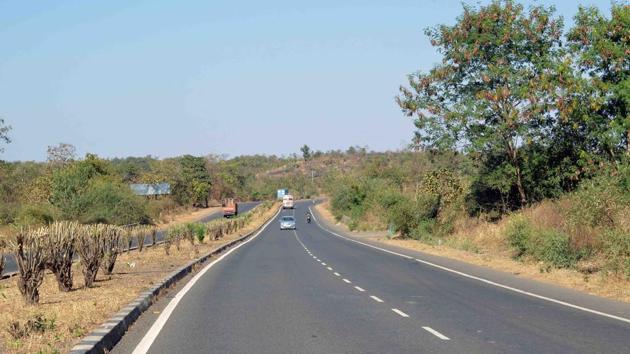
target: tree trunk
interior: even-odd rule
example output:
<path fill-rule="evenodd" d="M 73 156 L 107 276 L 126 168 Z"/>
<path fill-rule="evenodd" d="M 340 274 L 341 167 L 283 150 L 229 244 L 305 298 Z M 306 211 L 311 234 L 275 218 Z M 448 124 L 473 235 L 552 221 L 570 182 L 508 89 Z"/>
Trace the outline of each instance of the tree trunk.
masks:
<path fill-rule="evenodd" d="M 39 286 L 35 280 L 31 279 L 26 279 L 21 276 L 18 280 L 18 286 L 19 290 L 23 297 L 26 303 L 33 305 L 39 303 L 39 292 L 38 290 Z M 43 275 L 43 270 L 42 273 Z"/>
<path fill-rule="evenodd" d="M 87 288 L 91 288 L 96 278 L 97 273 L 98 269 L 98 265 L 95 267 L 85 267 L 83 270 L 84 280 L 86 289 Z"/>
<path fill-rule="evenodd" d="M 73 282 L 71 267 L 69 268 L 63 268 L 58 270 L 54 273 L 58 284 L 58 289 L 62 292 L 68 292 L 72 290 Z"/>
<path fill-rule="evenodd" d="M 517 148 L 514 143 L 508 140 L 507 147 L 507 153 L 511 163 L 515 170 L 516 184 L 520 199 L 521 207 L 527 205 L 527 198 L 525 190 L 523 184 L 522 179 L 522 175 L 518 160 L 518 152 Z"/>
<path fill-rule="evenodd" d="M 517 187 L 519 194 L 521 203 L 521 207 L 527 205 L 527 199 L 524 187 L 523 188 L 522 177 L 520 168 L 517 164 L 515 167 L 516 171 L 516 175 L 517 181 L 516 180 Z"/>

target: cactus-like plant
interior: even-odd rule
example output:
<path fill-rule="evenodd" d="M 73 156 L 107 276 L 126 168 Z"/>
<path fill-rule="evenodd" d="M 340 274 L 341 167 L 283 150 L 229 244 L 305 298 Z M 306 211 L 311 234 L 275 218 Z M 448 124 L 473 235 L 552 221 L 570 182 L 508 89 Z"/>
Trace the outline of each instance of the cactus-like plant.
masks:
<path fill-rule="evenodd" d="M 129 227 L 125 229 L 125 232 L 123 236 L 124 237 L 124 241 L 125 249 L 124 247 L 125 252 L 130 252 L 131 250 L 133 240 L 134 236 L 134 231 L 133 227 Z"/>
<path fill-rule="evenodd" d="M 150 229 L 151 238 L 152 242 L 152 246 L 155 246 L 157 241 L 157 227 L 153 226 L 151 226 Z"/>
<path fill-rule="evenodd" d="M 101 268 L 106 275 L 111 275 L 115 266 L 116 260 L 122 249 L 122 240 L 125 230 L 119 227 L 110 226 L 105 234 L 104 245 L 104 255 L 101 264 Z"/>
<path fill-rule="evenodd" d="M 92 287 L 97 275 L 98 270 L 105 253 L 105 242 L 108 229 L 113 226 L 101 224 L 94 225 L 88 225 L 82 228 L 77 239 L 77 249 L 80 255 L 81 265 L 86 287 Z"/>
<path fill-rule="evenodd" d="M 6 243 L 2 235 L 0 235 L 0 278 L 2 274 L 4 269 L 5 261 L 4 257 L 6 245 Z"/>
<path fill-rule="evenodd" d="M 195 242 L 195 234 L 196 224 L 192 223 L 188 223 L 184 225 L 184 236 L 191 244 L 193 246 L 195 245 L 194 240 Z"/>
<path fill-rule="evenodd" d="M 175 240 L 179 238 L 179 233 L 178 226 L 171 226 L 166 232 L 165 238 L 164 241 L 164 247 L 166 255 L 170 255 L 170 247 L 174 244 Z M 179 246 L 178 249 L 179 251 Z"/>
<path fill-rule="evenodd" d="M 43 281 L 45 272 L 46 254 L 44 247 L 44 239 L 48 236 L 46 228 L 35 229 L 27 228 L 22 228 L 17 233 L 10 245 L 15 255 L 19 271 L 18 288 L 25 302 L 29 304 L 35 304 L 39 302 L 39 288 Z"/>
<path fill-rule="evenodd" d="M 58 285 L 59 290 L 63 292 L 71 291 L 73 283 L 72 266 L 75 253 L 75 246 L 77 235 L 79 231 L 79 224 L 75 222 L 70 222 L 64 221 L 62 222 L 55 222 L 48 227 L 49 234 L 44 241 L 44 246 L 46 254 L 46 267 L 55 275 Z"/>
<path fill-rule="evenodd" d="M 142 252 L 147 234 L 148 229 L 144 226 L 139 226 L 135 228 L 133 232 L 135 236 L 138 246 L 138 252 Z"/>

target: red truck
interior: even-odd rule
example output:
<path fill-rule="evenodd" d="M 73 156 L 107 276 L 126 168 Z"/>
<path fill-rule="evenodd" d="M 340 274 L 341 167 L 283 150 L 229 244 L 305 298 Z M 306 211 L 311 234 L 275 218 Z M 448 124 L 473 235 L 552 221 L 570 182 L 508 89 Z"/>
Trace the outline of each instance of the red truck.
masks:
<path fill-rule="evenodd" d="M 233 198 L 226 198 L 225 200 L 224 198 L 222 205 L 223 211 L 223 215 L 224 217 L 228 217 L 237 216 L 238 214 L 238 202 Z"/>

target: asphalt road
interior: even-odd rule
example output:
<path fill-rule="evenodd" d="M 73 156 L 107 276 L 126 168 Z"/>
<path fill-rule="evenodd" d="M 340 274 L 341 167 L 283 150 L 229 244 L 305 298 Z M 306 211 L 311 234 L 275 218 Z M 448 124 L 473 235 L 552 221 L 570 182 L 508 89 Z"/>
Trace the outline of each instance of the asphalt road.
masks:
<path fill-rule="evenodd" d="M 296 214 L 297 231 L 280 231 L 277 218 L 256 237 L 216 263 L 181 292 L 175 291 L 162 299 L 132 327 L 112 353 L 148 353 L 477 353 L 630 353 L 630 323 L 624 321 L 627 317 L 612 318 L 512 290 L 425 264 L 411 257 L 376 249 L 333 234 L 314 223 L 306 224 L 303 216 L 310 203 L 300 202 L 294 211 L 284 211 L 279 215 Z M 622 315 L 630 314 L 629 305 L 569 292 L 575 301 L 597 304 L 599 312 L 608 309 Z M 566 296 L 565 291 L 520 278 L 520 285 L 545 291 L 548 297 L 556 291 L 559 296 Z M 510 275 L 502 273 L 503 280 L 510 281 Z M 174 308 L 175 298 L 180 300 Z"/>
<path fill-rule="evenodd" d="M 18 270 L 15 260 L 12 256 L 5 257 L 6 264 L 2 274 L 6 274 L 14 272 Z M 260 203 L 258 202 L 244 202 L 239 204 L 239 213 L 244 213 L 250 210 L 254 207 Z M 218 211 L 198 220 L 198 222 L 208 222 L 222 217 L 222 212 Z M 164 231 L 159 231 L 156 235 L 156 241 L 162 241 L 164 238 Z M 145 246 L 152 242 L 149 237 L 145 241 Z M 133 239 L 132 245 L 133 247 L 137 246 L 137 242 Z"/>

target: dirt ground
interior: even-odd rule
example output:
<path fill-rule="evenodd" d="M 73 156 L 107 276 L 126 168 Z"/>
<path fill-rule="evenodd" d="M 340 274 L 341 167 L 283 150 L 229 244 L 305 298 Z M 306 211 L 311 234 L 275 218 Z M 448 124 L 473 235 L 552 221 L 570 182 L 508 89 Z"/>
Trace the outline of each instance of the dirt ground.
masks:
<path fill-rule="evenodd" d="M 352 233 L 345 225 L 337 223 L 328 208 L 328 204 L 320 204 L 315 207 L 320 215 L 329 222 L 341 227 L 346 231 L 357 236 L 364 237 L 381 243 L 423 252 L 434 255 L 441 256 L 514 274 L 523 277 L 581 291 L 591 294 L 630 303 L 630 281 L 608 276 L 601 272 L 588 275 L 571 269 L 548 269 L 542 264 L 538 263 L 517 261 L 511 258 L 509 252 L 502 250 L 495 243 L 487 249 L 473 248 L 469 251 L 457 248 L 445 244 L 439 245 L 431 245 L 416 240 L 388 238 L 386 231 L 365 233 Z"/>
<path fill-rule="evenodd" d="M 59 291 L 53 275 L 48 273 L 40 290 L 40 303 L 36 306 L 28 306 L 23 303 L 16 285 L 17 277 L 0 281 L 0 353 L 59 353 L 68 352 L 75 343 L 137 297 L 140 293 L 167 276 L 171 272 L 198 257 L 189 241 L 182 240 L 179 252 L 173 244 L 170 250 L 170 255 L 166 257 L 163 245 L 146 248 L 141 252 L 133 251 L 120 255 L 112 276 L 104 276 L 100 270 L 95 287 L 85 289 L 79 264 L 74 265 L 74 286 L 72 291 L 67 293 Z M 217 241 L 208 241 L 195 247 L 200 255 L 208 252 L 212 249 L 252 231 L 261 225 L 276 212 L 277 207 L 273 207 L 261 215 L 255 218 L 244 228 Z M 39 330 L 19 339 L 12 337 L 7 329 L 16 321 L 22 325 L 29 320 L 37 322 Z M 210 211 L 205 210 L 178 219 L 181 222 L 198 219 Z"/>

